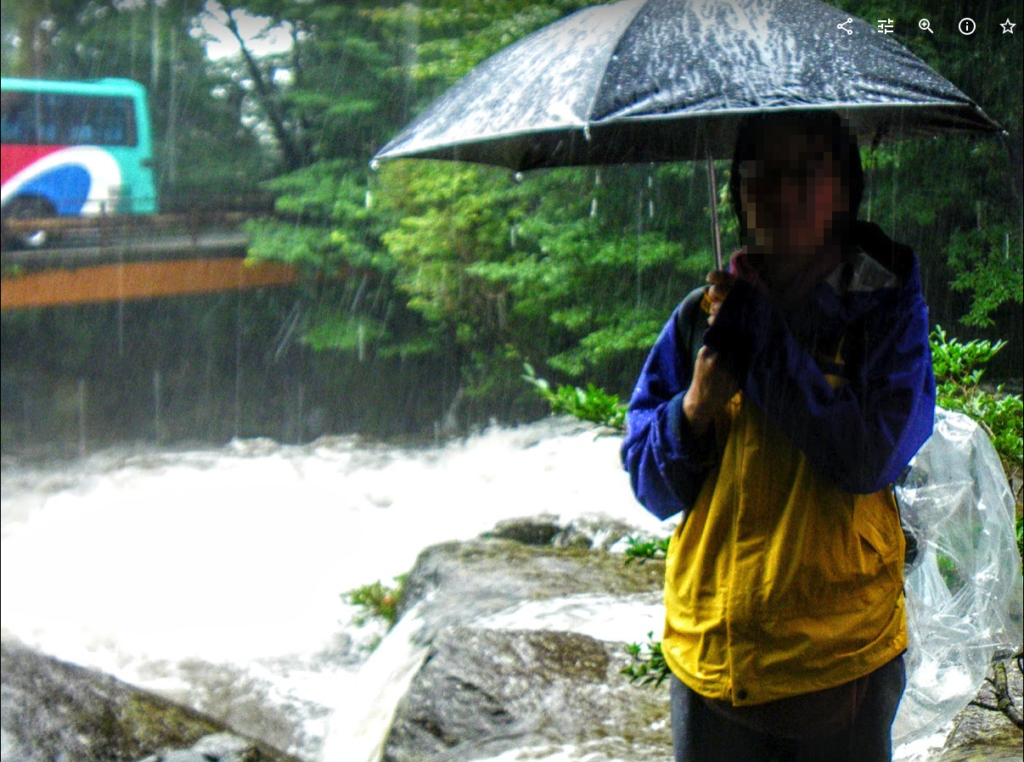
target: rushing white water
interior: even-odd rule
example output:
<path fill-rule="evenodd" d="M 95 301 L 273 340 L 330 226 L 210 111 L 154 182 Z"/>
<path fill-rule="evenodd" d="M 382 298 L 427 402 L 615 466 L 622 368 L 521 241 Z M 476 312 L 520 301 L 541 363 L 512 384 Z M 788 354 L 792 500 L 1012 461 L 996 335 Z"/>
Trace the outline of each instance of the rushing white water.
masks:
<path fill-rule="evenodd" d="M 493 429 L 467 440 L 431 448 L 405 448 L 361 443 L 352 438 L 323 439 L 307 446 L 282 446 L 266 440 L 239 441 L 220 449 L 181 451 L 103 451 L 78 462 L 32 467 L 5 457 L 2 474 L 2 551 L 0 559 L 0 613 L 4 634 L 61 658 L 96 668 L 194 706 L 281 747 L 324 762 L 374 758 L 394 707 L 424 655 L 406 636 L 416 630 L 415 618 L 406 618 L 368 662 L 360 649 L 374 633 L 357 628 L 340 593 L 378 579 L 387 581 L 411 568 L 419 551 L 433 543 L 476 536 L 504 518 L 550 513 L 565 521 L 595 512 L 624 520 L 655 536 L 669 531 L 636 505 L 618 461 L 618 438 L 596 438 L 593 430 L 562 419 L 511 429 Z M 661 627 L 657 590 L 652 595 L 614 601 L 583 595 L 524 605 L 483 620 L 479 626 L 564 629 L 604 639 L 637 641 Z M 898 750 L 897 760 L 928 759 L 945 733 Z M 590 759 L 587 748 L 552 749 L 548 761 Z"/>
<path fill-rule="evenodd" d="M 251 733 L 257 726 L 273 740 L 315 759 L 333 711 L 344 714 L 364 710 L 367 698 L 354 692 L 359 644 L 370 637 L 352 625 L 354 610 L 341 599 L 342 592 L 379 579 L 387 581 L 411 568 L 419 551 L 433 543 L 476 536 L 504 518 L 549 513 L 565 519 L 598 512 L 626 520 L 653 534 L 667 531 L 635 503 L 618 459 L 618 438 L 596 438 L 593 430 L 567 421 L 551 420 L 515 429 L 493 429 L 462 442 L 421 449 L 361 444 L 351 438 L 324 439 L 307 446 L 281 446 L 265 440 L 237 442 L 222 449 L 184 452 L 104 451 L 77 463 L 31 468 L 5 458 L 3 471 L 0 609 L 4 633 L 58 657 L 93 667 L 192 704 Z M 277 715 L 266 715 L 255 703 L 277 706 Z M 288 722 L 298 724 L 303 735 L 289 735 Z M 648 632 L 641 623 L 634 638 L 642 639 Z"/>

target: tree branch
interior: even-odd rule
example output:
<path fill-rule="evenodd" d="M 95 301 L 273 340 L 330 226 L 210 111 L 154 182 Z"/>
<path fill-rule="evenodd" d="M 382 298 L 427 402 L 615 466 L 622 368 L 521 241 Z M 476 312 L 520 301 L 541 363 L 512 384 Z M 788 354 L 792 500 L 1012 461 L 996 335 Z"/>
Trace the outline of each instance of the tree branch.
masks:
<path fill-rule="evenodd" d="M 257 97 L 265 112 L 275 136 L 283 152 L 287 166 L 291 170 L 300 169 L 305 163 L 304 154 L 285 124 L 285 118 L 273 86 L 267 80 L 262 70 L 243 39 L 233 14 L 234 9 L 225 8 L 227 19 L 226 25 L 240 46 L 242 55 L 257 93 Z"/>
<path fill-rule="evenodd" d="M 975 699 L 971 704 L 990 711 L 999 711 L 1011 721 L 1017 728 L 1024 729 L 1024 717 L 1021 712 L 1015 705 L 1009 689 L 1005 662 L 998 661 L 993 664 L 993 674 L 985 679 L 993 686 L 997 704 L 993 705 L 981 700 Z"/>

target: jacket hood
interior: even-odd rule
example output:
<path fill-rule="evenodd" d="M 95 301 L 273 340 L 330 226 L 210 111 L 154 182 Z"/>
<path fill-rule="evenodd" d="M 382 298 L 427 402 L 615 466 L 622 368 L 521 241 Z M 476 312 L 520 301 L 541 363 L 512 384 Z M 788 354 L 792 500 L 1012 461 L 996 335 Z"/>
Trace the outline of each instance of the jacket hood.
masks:
<path fill-rule="evenodd" d="M 857 221 L 852 226 L 850 238 L 850 248 L 854 251 L 860 249 L 885 269 L 897 277 L 903 286 L 910 285 L 918 278 L 917 261 L 910 246 L 893 241 L 876 223 Z"/>

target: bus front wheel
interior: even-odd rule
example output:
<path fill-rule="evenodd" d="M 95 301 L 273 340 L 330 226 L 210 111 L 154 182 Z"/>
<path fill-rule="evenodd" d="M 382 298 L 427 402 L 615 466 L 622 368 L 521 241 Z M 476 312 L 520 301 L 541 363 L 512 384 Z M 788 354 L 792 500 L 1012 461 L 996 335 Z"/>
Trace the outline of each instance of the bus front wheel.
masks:
<path fill-rule="evenodd" d="M 45 228 L 9 231 L 6 224 L 8 221 L 43 220 L 55 217 L 57 212 L 51 203 L 42 198 L 36 197 L 19 197 L 10 201 L 3 210 L 4 230 L 4 243 L 12 242 L 20 248 L 27 248 L 36 249 L 41 248 L 49 242 L 51 235 Z"/>

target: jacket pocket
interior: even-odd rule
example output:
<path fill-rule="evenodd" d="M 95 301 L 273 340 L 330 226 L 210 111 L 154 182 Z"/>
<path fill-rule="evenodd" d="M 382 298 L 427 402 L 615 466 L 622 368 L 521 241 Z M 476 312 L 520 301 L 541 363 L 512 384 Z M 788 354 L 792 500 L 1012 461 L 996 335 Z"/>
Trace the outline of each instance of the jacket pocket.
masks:
<path fill-rule="evenodd" d="M 878 559 L 879 565 L 887 567 L 897 562 L 902 563 L 905 541 L 892 491 L 887 488 L 869 495 L 856 495 L 854 502 L 854 526 L 860 538 L 866 564 L 872 556 Z"/>

